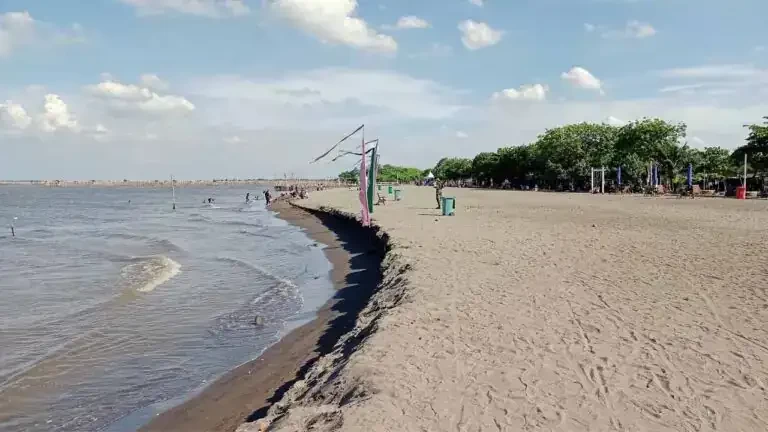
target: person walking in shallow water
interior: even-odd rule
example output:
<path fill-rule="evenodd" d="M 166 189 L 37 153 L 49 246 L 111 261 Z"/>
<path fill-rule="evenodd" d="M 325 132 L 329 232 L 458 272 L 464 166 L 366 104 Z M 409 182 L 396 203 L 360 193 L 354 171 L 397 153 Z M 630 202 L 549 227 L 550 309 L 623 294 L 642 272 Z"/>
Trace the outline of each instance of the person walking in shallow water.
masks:
<path fill-rule="evenodd" d="M 436 196 L 437 205 L 437 209 L 441 209 L 441 205 L 442 191 L 444 184 L 441 180 L 437 179 L 435 179 L 434 184 Z"/>

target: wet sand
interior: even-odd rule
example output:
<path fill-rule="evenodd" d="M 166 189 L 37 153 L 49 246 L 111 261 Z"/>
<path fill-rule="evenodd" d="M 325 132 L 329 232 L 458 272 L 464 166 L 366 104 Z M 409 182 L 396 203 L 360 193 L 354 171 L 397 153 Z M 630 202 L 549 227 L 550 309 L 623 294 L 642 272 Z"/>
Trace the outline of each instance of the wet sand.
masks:
<path fill-rule="evenodd" d="M 232 432 L 244 422 L 263 417 L 272 403 L 282 398 L 283 393 L 317 360 L 318 356 L 330 352 L 340 336 L 348 332 L 356 320 L 358 312 L 367 302 L 373 289 L 381 279 L 380 264 L 384 254 L 383 246 L 374 243 L 369 234 L 358 227 L 321 214 L 315 215 L 292 207 L 286 202 L 278 202 L 273 208 L 281 218 L 304 229 L 309 237 L 327 246 L 324 250 L 333 267 L 331 279 L 338 292 L 319 312 L 315 320 L 291 332 L 256 359 L 227 373 L 191 400 L 159 415 L 140 430 L 144 432 L 206 431 L 211 432 Z"/>
<path fill-rule="evenodd" d="M 316 363 L 269 413 L 270 431 L 628 431 L 768 431 L 768 215 L 768 202 L 725 199 L 686 199 L 454 189 L 446 189 L 443 194 L 456 197 L 457 213 L 452 217 L 439 217 L 432 188 L 405 187 L 402 201 L 375 208 L 374 222 L 389 235 L 390 249 L 383 263 L 383 282 L 351 333 L 333 351 Z M 358 215 L 360 208 L 356 191 L 338 189 L 314 194 L 303 205 Z M 243 426 L 240 431 L 258 431 L 256 427 Z"/>

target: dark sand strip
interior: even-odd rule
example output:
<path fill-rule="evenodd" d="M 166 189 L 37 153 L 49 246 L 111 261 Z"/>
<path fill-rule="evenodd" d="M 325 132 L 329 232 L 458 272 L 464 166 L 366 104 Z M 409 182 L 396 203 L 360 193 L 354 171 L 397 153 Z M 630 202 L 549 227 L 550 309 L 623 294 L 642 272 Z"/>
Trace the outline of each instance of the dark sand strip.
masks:
<path fill-rule="evenodd" d="M 265 415 L 271 404 L 279 400 L 287 389 L 309 369 L 318 357 L 331 351 L 339 337 L 352 329 L 360 310 L 364 308 L 381 279 L 380 265 L 385 253 L 385 246 L 373 233 L 357 224 L 323 213 L 315 212 L 311 213 L 291 206 L 285 202 L 278 202 L 273 208 L 281 218 L 304 229 L 309 237 L 328 246 L 324 252 L 333 266 L 331 278 L 338 293 L 319 310 L 315 320 L 291 332 L 256 359 L 229 372 L 213 383 L 194 398 L 157 416 L 147 425 L 139 430 L 143 432 L 173 432 L 180 431 L 232 432 L 244 422 L 257 420 Z"/>

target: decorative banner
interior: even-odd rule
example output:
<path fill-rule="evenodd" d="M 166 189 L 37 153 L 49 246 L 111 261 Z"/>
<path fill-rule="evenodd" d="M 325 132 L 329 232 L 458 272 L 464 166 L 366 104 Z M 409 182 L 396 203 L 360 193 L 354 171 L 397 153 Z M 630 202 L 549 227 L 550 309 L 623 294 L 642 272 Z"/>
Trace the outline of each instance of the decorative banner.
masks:
<path fill-rule="evenodd" d="M 365 139 L 363 135 L 361 154 L 362 152 L 359 174 L 360 175 L 359 182 L 359 199 L 362 207 L 361 214 L 361 221 L 363 226 L 370 226 L 370 217 L 367 196 L 367 179 L 366 160 Z"/>
<path fill-rule="evenodd" d="M 310 164 L 312 164 L 327 156 L 329 154 L 335 149 L 342 143 L 360 131 L 364 129 L 364 125 L 362 125 L 359 127 L 354 131 L 343 138 L 327 151 L 310 162 Z"/>
<path fill-rule="evenodd" d="M 367 194 L 368 208 L 370 213 L 373 213 L 374 209 L 373 205 L 374 201 L 375 185 L 376 181 L 377 161 L 377 146 L 372 149 L 371 161 L 370 166 L 368 182 L 367 189 Z M 361 156 L 364 158 L 366 156 Z"/>

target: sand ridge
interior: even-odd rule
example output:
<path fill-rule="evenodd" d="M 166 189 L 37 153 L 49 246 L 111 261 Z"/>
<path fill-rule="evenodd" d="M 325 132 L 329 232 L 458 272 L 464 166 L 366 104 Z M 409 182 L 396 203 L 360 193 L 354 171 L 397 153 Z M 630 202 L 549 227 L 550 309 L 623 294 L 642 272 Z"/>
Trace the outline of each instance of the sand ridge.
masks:
<path fill-rule="evenodd" d="M 405 187 L 403 201 L 376 208 L 373 221 L 390 235 L 392 268 L 409 267 L 398 284 L 381 287 L 373 302 L 397 286 L 406 285 L 405 301 L 379 315 L 377 325 L 351 351 L 318 363 L 309 380 L 299 382 L 271 412 L 272 430 L 411 431 L 763 431 L 768 429 L 768 262 L 765 258 L 768 221 L 768 202 L 715 199 L 676 199 L 454 189 L 446 189 L 444 195 L 456 195 L 458 211 L 455 217 L 438 217 L 432 188 Z M 341 189 L 315 193 L 301 204 L 316 208 L 329 207 L 352 213 L 359 212 L 356 191 Z"/>

